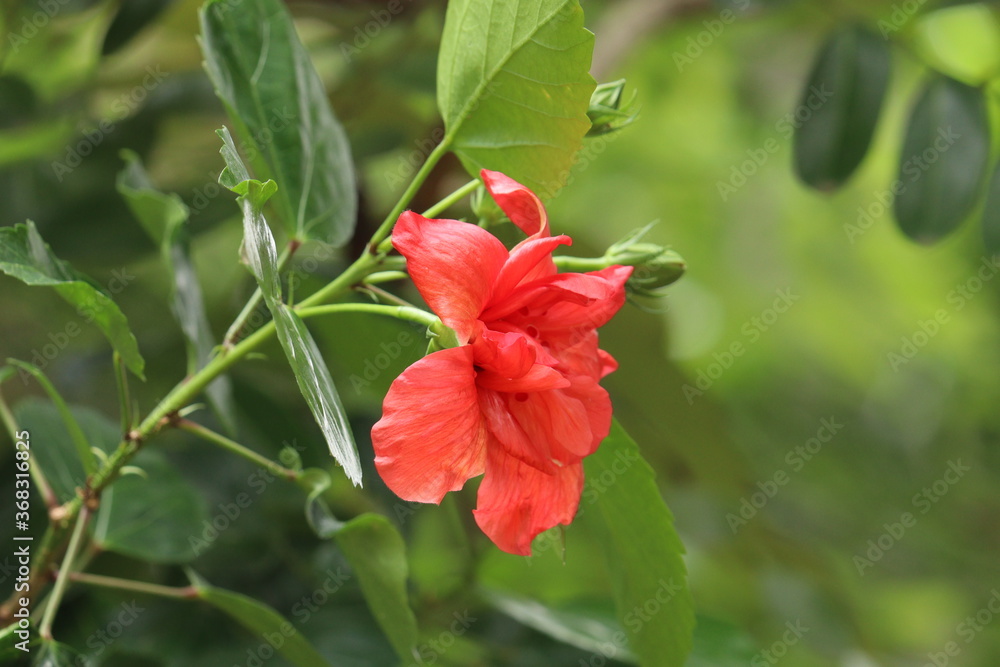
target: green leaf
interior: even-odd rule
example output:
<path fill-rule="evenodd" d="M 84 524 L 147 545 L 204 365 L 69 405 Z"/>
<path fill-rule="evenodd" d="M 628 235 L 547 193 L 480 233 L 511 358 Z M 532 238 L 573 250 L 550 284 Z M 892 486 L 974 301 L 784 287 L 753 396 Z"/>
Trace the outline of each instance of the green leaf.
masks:
<path fill-rule="evenodd" d="M 692 597 L 687 585 L 687 573 L 682 557 L 684 549 L 673 525 L 673 517 L 660 495 L 652 470 L 639 453 L 638 447 L 615 419 L 610 432 L 595 454 L 584 460 L 587 480 L 600 480 L 600 485 L 584 487 L 584 504 L 594 504 L 593 508 L 584 506 L 577 519 L 585 522 L 601 539 L 612 580 L 619 619 L 628 637 L 631 650 L 643 665 L 681 667 L 692 648 L 692 635 L 695 623 Z M 645 610 L 641 616 L 634 613 L 637 608 Z"/>
<path fill-rule="evenodd" d="M 76 497 L 76 489 L 83 486 L 87 476 L 77 454 L 73 438 L 69 434 L 57 408 L 50 402 L 32 396 L 17 403 L 13 410 L 18 425 L 32 434 L 32 456 L 44 472 L 56 496 L 62 503 Z M 89 447 L 98 449 L 105 454 L 110 454 L 121 440 L 120 427 L 104 415 L 88 408 L 70 405 L 71 415 L 82 431 Z"/>
<path fill-rule="evenodd" d="M 143 378 L 144 361 L 139 352 L 136 340 L 129 328 L 126 318 L 114 302 L 90 279 L 56 257 L 38 233 L 33 222 L 29 220 L 26 224 L 0 228 L 0 271 L 20 280 L 30 286 L 52 286 L 59 295 L 77 309 L 78 314 L 91 321 L 102 331 L 113 347 L 119 353 L 129 369 L 139 377 Z"/>
<path fill-rule="evenodd" d="M 922 60 L 936 70 L 973 84 L 985 83 L 1000 74 L 1000 25 L 993 7 L 981 2 L 971 2 L 934 10 L 918 18 L 912 44 Z"/>
<path fill-rule="evenodd" d="M 914 107 L 908 126 L 900 160 L 898 180 L 894 186 L 899 193 L 894 203 L 895 215 L 902 231 L 916 241 L 932 242 L 950 233 L 970 214 L 980 198 L 981 186 L 987 174 L 990 144 L 990 131 L 983 91 L 944 76 L 936 76 L 927 84 Z"/>
<path fill-rule="evenodd" d="M 329 371 L 312 337 L 301 318 L 281 301 L 281 289 L 278 276 L 277 255 L 274 239 L 262 214 L 262 206 L 277 190 L 273 181 L 262 183 L 248 178 L 248 171 L 240 159 L 228 131 L 224 128 L 218 132 L 224 142 L 222 152 L 228 166 L 220 178 L 221 183 L 238 194 L 244 217 L 244 232 L 243 249 L 246 261 L 259 285 L 265 301 L 274 319 L 277 336 L 284 350 L 301 392 L 322 431 L 333 456 L 343 467 L 348 477 L 358 486 L 361 482 L 361 466 L 350 425 Z"/>
<path fill-rule="evenodd" d="M 468 171 L 477 177 L 482 167 L 503 172 L 548 199 L 564 185 L 575 156 L 590 125 L 587 113 L 595 83 L 589 72 L 593 50 L 593 35 L 583 27 L 583 13 L 578 0 L 544 0 L 512 3 L 501 0 L 452 0 L 448 5 L 438 64 L 438 105 L 445 122 L 446 134 L 443 141 L 456 153 Z"/>
<path fill-rule="evenodd" d="M 360 460 L 347 417 L 329 371 L 315 342 L 301 318 L 291 309 L 279 302 L 272 309 L 278 338 L 285 352 L 299 387 L 313 415 L 323 432 L 333 457 L 342 465 L 347 476 L 356 485 L 360 485 L 362 474 Z"/>
<path fill-rule="evenodd" d="M 744 667 L 752 664 L 758 649 L 753 640 L 745 632 L 730 624 L 716 619 L 699 615 L 694 634 L 694 646 L 690 657 L 684 667 Z"/>
<path fill-rule="evenodd" d="M 134 460 L 133 465 L 143 471 L 143 475 L 131 474 L 122 476 L 104 491 L 101 497 L 100 511 L 92 524 L 94 539 L 105 550 L 123 554 L 154 563 L 183 563 L 193 561 L 198 554 L 190 537 L 201 533 L 208 517 L 204 502 L 199 494 L 171 464 L 157 450 L 144 450 Z"/>
<path fill-rule="evenodd" d="M 143 449 L 133 460 L 133 466 L 144 471 L 145 476 L 130 474 L 122 476 L 103 492 L 99 512 L 89 526 L 95 539 L 105 549 L 154 562 L 177 563 L 192 560 L 195 555 L 189 537 L 199 533 L 207 516 L 201 496 L 157 450 Z M 32 434 L 32 453 L 60 501 L 64 502 L 76 497 L 76 489 L 85 485 L 87 476 L 75 453 L 74 444 L 55 406 L 48 402 L 32 398 L 19 402 L 14 411 L 18 424 Z M 119 427 L 102 414 L 86 408 L 71 406 L 70 411 L 90 446 L 108 455 L 117 447 L 121 438 Z"/>
<path fill-rule="evenodd" d="M 122 156 L 127 164 L 117 176 L 117 189 L 134 215 L 160 249 L 162 259 L 171 277 L 171 309 L 187 341 L 188 371 L 190 375 L 205 365 L 211 358 L 215 345 L 204 304 L 200 286 L 183 232 L 184 223 L 189 219 L 189 209 L 176 194 L 167 195 L 155 189 L 144 169 L 138 155 L 130 151 L 123 151 Z M 212 381 L 205 392 L 214 410 L 229 432 L 235 432 L 235 410 L 229 378 L 223 375 Z"/>
<path fill-rule="evenodd" d="M 148 25 L 169 5 L 171 0 L 131 0 L 122 3 L 105 36 L 102 47 L 102 55 L 109 55 L 125 45 Z"/>
<path fill-rule="evenodd" d="M 982 238 L 987 251 L 994 254 L 1000 253 L 1000 162 L 995 167 L 989 180 L 985 204 L 982 219 Z"/>
<path fill-rule="evenodd" d="M 493 591 L 485 591 L 485 597 L 494 607 L 523 624 L 566 644 L 600 655 L 607 655 L 609 646 L 614 646 L 614 653 L 609 656 L 618 661 L 636 663 L 636 658 L 623 643 L 624 633 L 619 624 L 600 617 L 591 610 L 577 607 L 553 608 L 526 597 Z"/>
<path fill-rule="evenodd" d="M 796 111 L 795 118 L 798 123 L 800 112 L 805 119 L 796 129 L 794 136 L 794 161 L 796 172 L 805 183 L 820 190 L 829 190 L 841 186 L 859 166 L 868 150 L 874 134 L 890 79 L 891 61 L 888 42 L 862 26 L 848 26 L 832 34 L 817 58 Z"/>
<path fill-rule="evenodd" d="M 236 9 L 229 0 L 213 0 L 201 9 L 202 46 L 206 69 L 248 152 L 261 157 L 253 163 L 257 171 L 281 184 L 275 205 L 289 234 L 300 239 L 319 239 L 339 247 L 353 235 L 357 210 L 355 177 L 347 137 L 332 111 L 325 92 L 307 52 L 299 40 L 287 8 L 278 0 L 243 0 Z"/>
<path fill-rule="evenodd" d="M 400 658 L 405 661 L 418 659 L 415 648 L 418 636 L 418 630 L 416 618 L 410 606 L 407 590 L 408 568 L 405 543 L 398 531 L 385 517 L 367 512 L 345 523 L 333 535 L 338 545 L 356 573 L 368 605 L 383 631 L 389 639 Z"/>
<path fill-rule="evenodd" d="M 197 589 L 199 598 L 227 614 L 255 635 L 255 639 L 263 639 L 267 641 L 288 660 L 298 667 L 329 667 L 329 664 L 309 641 L 304 638 L 294 625 L 273 609 L 261 602 L 242 594 L 210 586 L 198 578 L 194 578 L 192 582 Z"/>

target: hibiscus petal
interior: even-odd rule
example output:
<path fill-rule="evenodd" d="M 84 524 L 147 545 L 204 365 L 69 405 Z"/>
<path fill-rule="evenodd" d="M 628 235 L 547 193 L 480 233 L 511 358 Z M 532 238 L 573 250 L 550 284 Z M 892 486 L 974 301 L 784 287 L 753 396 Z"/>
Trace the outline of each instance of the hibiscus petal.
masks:
<path fill-rule="evenodd" d="M 494 371 L 484 370 L 479 372 L 476 379 L 477 384 L 480 388 L 509 393 L 514 392 L 535 392 L 568 387 L 571 383 L 560 372 L 551 367 L 540 364 L 534 364 L 527 373 L 519 377 L 513 378 L 506 377 Z"/>
<path fill-rule="evenodd" d="M 529 371 L 536 360 L 535 346 L 526 335 L 519 332 L 504 332 L 487 329 L 481 322 L 476 322 L 475 333 L 472 343 L 475 366 L 495 372 L 502 377 L 513 378 L 521 377 Z"/>
<path fill-rule="evenodd" d="M 487 460 L 486 473 L 478 493 L 478 506 L 474 513 L 476 521 L 485 534 L 502 550 L 512 554 L 531 555 L 531 541 L 539 534 L 559 524 L 569 525 L 575 516 L 582 491 L 584 477 L 582 465 L 576 464 L 560 468 L 553 474 L 546 474 L 508 455 L 500 448 L 490 446 Z"/>
<path fill-rule="evenodd" d="M 561 236 L 530 239 L 523 241 L 511 250 L 509 258 L 500 271 L 493 290 L 492 303 L 501 303 L 520 285 L 554 275 L 557 271 L 550 255 L 558 245 L 573 245 L 569 236 Z"/>
<path fill-rule="evenodd" d="M 471 346 L 462 346 L 432 353 L 410 366 L 392 384 L 383 403 L 383 416 L 371 430 L 376 469 L 389 488 L 402 499 L 438 504 L 447 492 L 460 489 L 468 479 L 482 473 L 485 465 L 486 426 L 479 409 Z"/>
<path fill-rule="evenodd" d="M 535 446 L 550 453 L 551 457 L 564 464 L 574 463 L 592 452 L 600 441 L 594 437 L 587 405 L 580 398 L 593 399 L 589 391 L 582 391 L 579 396 L 568 388 L 530 393 L 505 394 L 508 410 Z M 599 403 L 595 401 L 591 407 L 600 408 Z M 574 376 L 570 381 L 577 381 Z"/>
<path fill-rule="evenodd" d="M 553 457 L 547 440 L 533 441 L 511 412 L 508 406 L 512 398 L 510 394 L 480 388 L 479 397 L 480 408 L 491 436 L 488 446 L 501 447 L 508 455 L 518 459 L 526 464 L 549 474 L 554 474 L 559 467 Z"/>
<path fill-rule="evenodd" d="M 407 268 L 423 298 L 444 323 L 456 331 L 460 343 L 466 343 L 471 335 L 474 322 L 491 297 L 493 285 L 508 256 L 506 249 L 496 237 L 476 225 L 448 219 L 428 219 L 410 210 L 400 215 L 392 234 L 393 245 L 407 260 Z"/>
<path fill-rule="evenodd" d="M 483 169 L 481 173 L 481 177 L 488 192 L 512 222 L 530 236 L 549 236 L 549 228 L 546 211 L 541 201 L 531 190 L 500 172 Z"/>

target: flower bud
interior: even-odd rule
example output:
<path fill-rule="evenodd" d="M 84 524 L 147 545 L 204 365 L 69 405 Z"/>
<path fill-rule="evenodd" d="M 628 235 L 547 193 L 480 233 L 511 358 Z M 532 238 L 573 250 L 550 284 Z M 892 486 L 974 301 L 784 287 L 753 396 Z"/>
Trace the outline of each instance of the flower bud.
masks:
<path fill-rule="evenodd" d="M 610 264 L 619 264 L 636 267 L 626 286 L 630 292 L 643 296 L 660 296 L 655 290 L 670 285 L 682 276 L 686 268 L 685 261 L 678 253 L 655 243 L 643 242 L 642 239 L 655 223 L 633 232 L 610 247 L 603 257 Z"/>
<path fill-rule="evenodd" d="M 586 136 L 592 137 L 612 133 L 628 125 L 636 119 L 638 113 L 630 111 L 635 100 L 635 95 L 626 103 L 622 104 L 622 94 L 625 83 L 625 78 L 615 81 L 598 85 L 592 95 L 589 108 L 587 113 L 592 125 Z"/>

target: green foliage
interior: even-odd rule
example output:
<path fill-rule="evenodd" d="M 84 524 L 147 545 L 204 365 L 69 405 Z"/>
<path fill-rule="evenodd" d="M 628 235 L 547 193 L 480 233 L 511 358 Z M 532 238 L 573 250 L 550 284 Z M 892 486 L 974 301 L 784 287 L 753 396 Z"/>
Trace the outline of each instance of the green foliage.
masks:
<path fill-rule="evenodd" d="M 98 512 L 89 526 L 94 540 L 103 549 L 158 563 L 183 563 L 194 559 L 195 555 L 189 538 L 199 532 L 207 515 L 202 497 L 166 458 L 161 451 L 146 448 L 134 458 L 135 471 L 124 476 L 104 492 Z M 73 440 L 55 405 L 34 399 L 19 402 L 14 411 L 19 426 L 31 432 L 33 442 L 44 443 L 33 449 L 33 455 L 46 474 L 56 496 L 63 502 L 73 499 L 89 478 L 79 461 Z M 104 416 L 88 408 L 70 407 L 72 417 L 89 445 L 103 454 L 102 460 L 115 449 L 121 439 L 118 427 Z"/>
<path fill-rule="evenodd" d="M 242 140 L 257 172 L 280 183 L 276 207 L 288 234 L 299 239 L 318 239 L 339 247 L 353 234 L 357 207 L 353 166 L 347 139 L 326 98 L 326 94 L 305 48 L 300 42 L 287 9 L 280 0 L 246 0 L 236 7 L 224 0 L 212 0 L 201 11 L 201 38 L 207 71 Z"/>
<path fill-rule="evenodd" d="M 805 86 L 798 109 L 807 119 L 796 128 L 794 150 L 796 172 L 805 183 L 822 191 L 840 187 L 862 162 L 872 141 L 890 79 L 890 52 L 886 41 L 863 26 L 847 26 L 832 34 L 822 49 Z"/>
<path fill-rule="evenodd" d="M 243 626 L 256 637 L 262 637 L 296 667 L 329 667 L 329 664 L 309 641 L 304 638 L 294 625 L 268 605 L 242 594 L 211 586 L 198 577 L 192 577 L 199 598 L 223 612 Z"/>
<path fill-rule="evenodd" d="M 76 271 L 65 262 L 57 258 L 38 233 L 33 222 L 29 220 L 26 224 L 0 228 L 0 271 L 20 280 L 27 285 L 51 287 L 84 317 L 95 324 L 101 330 L 132 372 L 142 378 L 144 362 L 124 314 L 105 292 L 88 277 Z"/>
<path fill-rule="evenodd" d="M 501 0 L 455 0 L 449 3 L 438 63 L 438 105 L 445 122 L 446 132 L 444 142 L 457 154 L 470 174 L 477 175 L 482 168 L 502 171 L 546 199 L 554 196 L 567 180 L 574 157 L 591 125 L 587 113 L 595 83 L 589 72 L 594 36 L 583 27 L 583 13 L 577 0 L 543 0 L 537 3 L 518 3 L 512 7 Z"/>
<path fill-rule="evenodd" d="M 366 600 L 379 625 L 404 663 L 418 658 L 416 651 L 418 630 L 416 618 L 410 605 L 407 589 L 409 570 L 406 554 L 406 545 L 398 530 L 383 516 L 369 513 L 357 517 L 343 524 L 332 536 L 350 563 L 358 578 Z"/>
<path fill-rule="evenodd" d="M 900 158 L 899 182 L 905 185 L 895 201 L 895 213 L 901 229 L 910 237 L 921 242 L 934 241 L 950 233 L 971 214 L 979 200 L 989 164 L 990 130 L 983 91 L 944 76 L 935 76 L 923 89 L 912 111 Z"/>
<path fill-rule="evenodd" d="M 117 189 L 136 218 L 159 248 L 162 260 L 171 279 L 171 309 L 186 339 L 188 356 L 188 372 L 193 373 L 206 364 L 211 357 L 215 344 L 205 309 L 202 290 L 191 259 L 189 245 L 183 228 L 189 217 L 189 209 L 176 194 L 167 195 L 155 189 L 144 169 L 139 156 L 130 151 L 123 151 L 126 167 L 118 175 L 116 182 Z M 229 378 L 221 375 L 208 386 L 206 393 L 215 411 L 230 432 L 235 432 L 235 410 Z"/>
<path fill-rule="evenodd" d="M 343 467 L 348 477 L 356 484 L 361 483 L 361 470 L 359 458 L 351 429 L 329 371 L 316 344 L 301 318 L 282 302 L 275 243 L 262 212 L 263 206 L 277 189 L 273 181 L 263 183 L 249 178 L 248 171 L 240 159 L 228 131 L 224 128 L 218 132 L 224 142 L 222 152 L 228 166 L 220 177 L 221 183 L 240 195 L 239 199 L 244 215 L 244 256 L 260 288 L 274 321 L 278 337 L 294 374 L 299 388 L 322 431 L 333 456 Z"/>
<path fill-rule="evenodd" d="M 687 573 L 682 557 L 684 550 L 673 524 L 673 518 L 656 485 L 653 471 L 641 456 L 637 446 L 617 421 L 613 421 L 611 432 L 595 454 L 585 459 L 586 474 L 592 485 L 584 491 L 584 503 L 597 495 L 594 510 L 584 512 L 578 520 L 583 521 L 600 536 L 611 575 L 619 619 L 628 637 L 631 650 L 643 664 L 681 667 L 690 653 L 695 622 L 693 602 L 687 582 Z"/>

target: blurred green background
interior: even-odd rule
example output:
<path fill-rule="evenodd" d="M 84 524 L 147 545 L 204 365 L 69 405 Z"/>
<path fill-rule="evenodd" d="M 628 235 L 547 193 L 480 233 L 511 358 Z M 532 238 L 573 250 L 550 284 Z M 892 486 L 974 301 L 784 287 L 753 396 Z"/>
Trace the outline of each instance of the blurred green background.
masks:
<path fill-rule="evenodd" d="M 596 255 L 633 229 L 658 219 L 651 237 L 684 255 L 689 271 L 663 300 L 625 308 L 601 336 L 622 367 L 606 380 L 619 417 L 655 468 L 682 537 L 702 630 L 697 665 L 892 666 L 996 666 L 1000 650 L 1000 621 L 987 606 L 1000 586 L 1000 364 L 1000 280 L 974 223 L 932 246 L 915 245 L 898 231 L 890 213 L 876 214 L 858 235 L 859 211 L 877 203 L 895 174 L 906 118 L 929 63 L 953 74 L 996 65 L 1000 32 L 993 7 L 943 45 L 919 32 L 934 2 L 684 2 L 584 0 L 589 26 L 597 35 L 594 72 L 600 81 L 624 77 L 638 94 L 639 119 L 624 131 L 589 141 L 570 183 L 548 207 L 554 230 L 574 235 L 573 254 Z M 168 284 L 157 253 L 113 189 L 123 147 L 138 151 L 159 188 L 178 193 L 192 209 L 192 246 L 214 329 L 221 336 L 251 293 L 252 279 L 236 261 L 242 231 L 231 196 L 214 183 L 222 165 L 214 130 L 227 121 L 200 66 L 196 1 L 142 2 L 111 3 L 68 0 L 16 54 L 9 39 L 38 2 L 6 3 L 0 96 L 0 225 L 33 219 L 56 253 L 101 283 L 125 282 L 115 297 L 128 317 L 148 363 L 146 383 L 135 388 L 146 411 L 184 374 L 184 343 L 167 310 Z M 413 343 L 367 386 L 352 381 L 406 326 L 356 315 L 311 323 L 353 417 L 365 467 L 366 490 L 356 491 L 339 475 L 338 512 L 345 516 L 371 508 L 399 520 L 408 542 L 422 628 L 447 627 L 464 610 L 480 619 L 437 659 L 455 665 L 588 665 L 601 657 L 556 642 L 483 605 L 482 589 L 520 593 L 572 612 L 608 616 L 608 583 L 592 538 L 573 526 L 566 533 L 565 563 L 556 548 L 527 559 L 502 554 L 478 539 L 471 554 L 448 541 L 455 521 L 466 522 L 475 497 L 468 491 L 435 509 L 401 506 L 377 479 L 366 437 L 390 380 L 424 351 Z M 377 19 L 386 2 L 291 3 L 352 146 L 361 182 L 360 240 L 368 238 L 440 133 L 434 95 L 434 68 L 444 2 L 410 3 L 384 27 Z M 877 25 L 899 11 L 905 19 L 893 34 L 893 78 L 872 151 L 847 187 L 830 196 L 807 189 L 793 176 L 791 140 L 782 121 L 798 104 L 812 59 L 827 32 L 851 18 Z M 214 583 L 260 597 L 286 615 L 343 561 L 332 544 L 317 542 L 301 517 L 301 493 L 274 484 L 194 567 Z M 110 350 L 97 330 L 86 326 L 49 360 L 74 313 L 55 294 L 3 278 L 0 290 L 0 354 L 41 364 L 69 401 L 117 415 Z M 147 610 L 100 657 L 113 665 L 246 665 L 256 640 L 216 613 L 190 603 L 147 600 Z M 275 457 L 284 442 L 304 443 L 306 464 L 328 465 L 323 444 L 275 344 L 264 359 L 240 364 L 233 373 L 242 441 Z M 300 627 L 338 665 L 392 665 L 392 653 L 350 581 Z M 210 515 L 245 488 L 253 467 L 175 433 L 157 442 L 203 492 Z M 72 589 L 56 633 L 78 647 L 120 612 L 121 595 Z M 105 553 L 94 569 L 179 585 L 185 580 L 177 568 L 147 566 Z M 468 179 L 454 159 L 438 168 L 413 208 L 429 205 Z M 778 146 L 734 192 L 721 195 L 719 184 L 773 139 Z M 307 247 L 297 257 L 309 289 L 335 277 L 344 259 L 316 265 Z M 56 167 L 104 119 L 111 126 L 69 172 Z M 12 404 L 40 390 L 16 378 L 2 387 Z"/>

